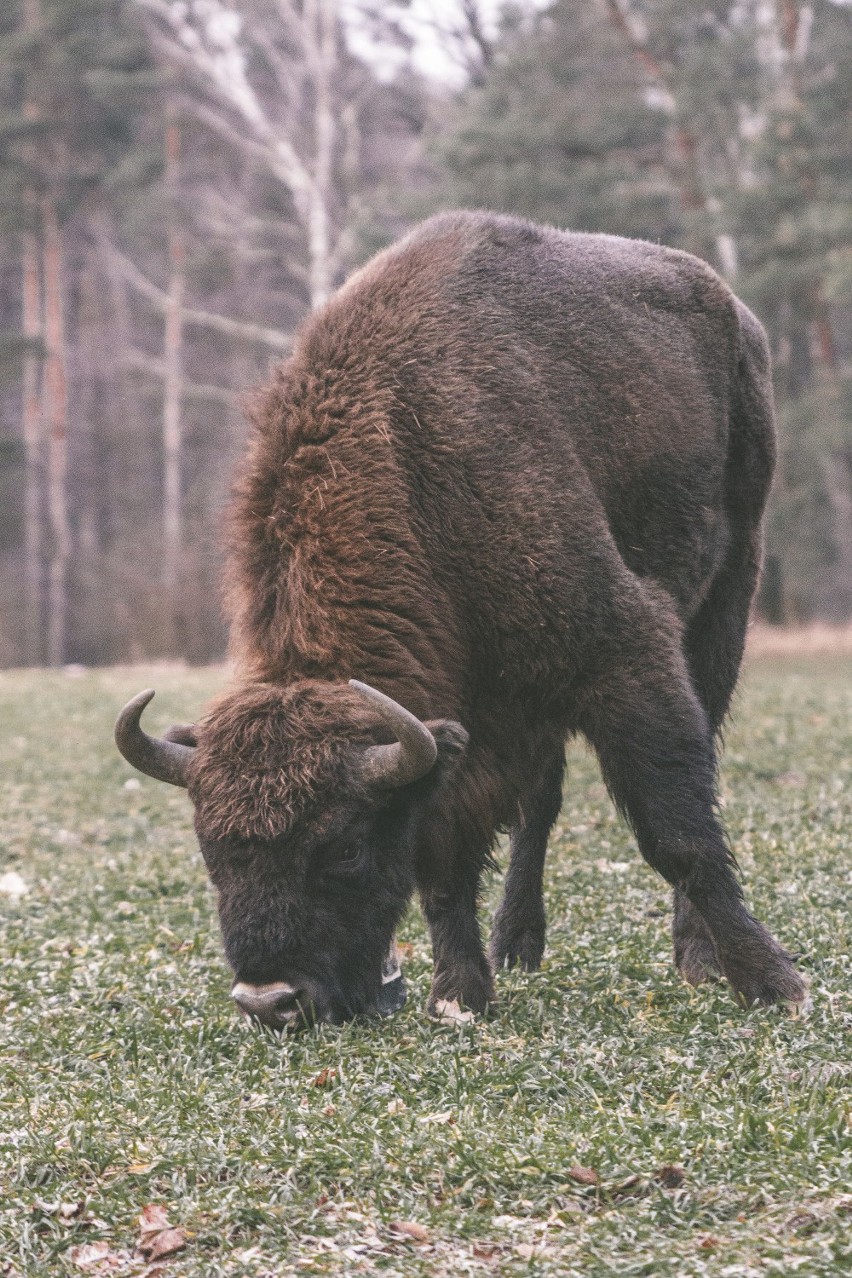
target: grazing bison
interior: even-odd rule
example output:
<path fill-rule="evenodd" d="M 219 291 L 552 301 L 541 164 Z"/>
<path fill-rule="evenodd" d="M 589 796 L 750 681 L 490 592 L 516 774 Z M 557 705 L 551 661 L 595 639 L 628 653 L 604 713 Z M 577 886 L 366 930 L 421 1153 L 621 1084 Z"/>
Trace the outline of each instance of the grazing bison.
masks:
<path fill-rule="evenodd" d="M 686 253 L 603 235 L 570 234 L 483 212 L 434 217 L 360 269 L 304 327 L 292 355 L 258 403 L 254 436 L 231 512 L 228 601 L 239 682 L 213 704 L 199 724 L 153 740 L 139 726 L 147 692 L 125 707 L 116 729 L 119 748 L 141 771 L 188 788 L 203 856 L 217 890 L 226 956 L 235 973 L 234 997 L 244 1011 L 272 1025 L 347 1018 L 379 1002 L 382 962 L 413 889 L 419 892 L 434 942 L 433 1006 L 446 999 L 481 1012 L 494 998 L 492 970 L 517 963 L 535 969 L 544 951 L 542 876 L 548 834 L 560 807 L 566 738 L 582 732 L 597 752 L 609 790 L 635 831 L 643 856 L 674 887 L 674 960 L 689 983 L 722 971 L 742 1002 L 802 1001 L 805 985 L 784 950 L 746 908 L 717 812 L 715 740 L 734 690 L 761 553 L 761 519 L 774 465 L 769 359 L 761 326 L 710 268 Z M 476 918 L 480 878 L 500 828 L 512 831 L 509 875 L 486 959 Z"/>

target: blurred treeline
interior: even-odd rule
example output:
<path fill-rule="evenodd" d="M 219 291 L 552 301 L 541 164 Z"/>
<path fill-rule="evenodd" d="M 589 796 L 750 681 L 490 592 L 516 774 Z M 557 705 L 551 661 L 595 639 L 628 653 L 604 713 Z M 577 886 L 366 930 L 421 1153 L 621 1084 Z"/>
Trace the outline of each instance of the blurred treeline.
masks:
<path fill-rule="evenodd" d="M 782 446 L 761 607 L 772 621 L 852 615 L 852 5 L 843 0 L 559 0 L 548 8 L 529 0 L 503 8 L 470 0 L 421 5 L 418 26 L 404 4 L 332 0 L 3 0 L 0 26 L 0 664 L 120 661 L 171 655 L 202 661 L 221 655 L 225 640 L 218 604 L 221 514 L 231 470 L 245 440 L 244 398 L 289 347 L 295 327 L 359 262 L 423 215 L 447 206 L 487 206 L 570 227 L 646 237 L 687 248 L 712 262 L 761 317 L 772 338 Z M 422 69 L 431 50 L 437 74 Z"/>

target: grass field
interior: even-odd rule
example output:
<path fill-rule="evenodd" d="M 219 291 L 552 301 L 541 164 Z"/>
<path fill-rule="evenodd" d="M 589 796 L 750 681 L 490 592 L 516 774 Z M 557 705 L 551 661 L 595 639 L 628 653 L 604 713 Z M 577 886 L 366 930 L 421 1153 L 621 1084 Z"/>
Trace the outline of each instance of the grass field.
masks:
<path fill-rule="evenodd" d="M 802 1020 L 777 1011 L 742 1012 L 720 985 L 693 991 L 678 981 L 669 958 L 667 896 L 615 817 L 589 754 L 572 746 L 566 797 L 548 869 L 549 948 L 541 973 L 502 976 L 500 1010 L 490 1022 L 450 1028 L 426 1020 L 430 951 L 419 912 L 412 910 L 402 932 L 410 997 L 405 1012 L 387 1021 L 321 1028 L 291 1040 L 244 1027 L 231 1009 L 210 889 L 194 842 L 185 794 L 132 774 L 111 745 L 111 723 L 124 698 L 151 683 L 159 689 L 149 716 L 156 729 L 193 715 L 223 673 L 138 669 L 68 675 L 25 672 L 0 675 L 0 872 L 20 874 L 29 894 L 0 897 L 0 1275 L 132 1274 L 147 1270 L 136 1249 L 142 1208 L 161 1205 L 187 1245 L 149 1274 L 254 1276 L 302 1273 L 644 1275 L 839 1275 L 852 1270 L 852 968 L 849 901 L 852 882 L 852 656 L 755 659 L 748 669 L 724 761 L 724 809 L 755 910 L 800 959 L 812 982 L 814 1011 Z"/>

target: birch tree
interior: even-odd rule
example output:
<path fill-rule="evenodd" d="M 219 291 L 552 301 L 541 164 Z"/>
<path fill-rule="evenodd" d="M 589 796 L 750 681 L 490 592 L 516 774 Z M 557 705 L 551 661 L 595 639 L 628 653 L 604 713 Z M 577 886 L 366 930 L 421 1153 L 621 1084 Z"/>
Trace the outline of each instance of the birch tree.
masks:
<path fill-rule="evenodd" d="M 197 92 L 183 95 L 183 109 L 241 154 L 262 167 L 285 191 L 302 238 L 301 253 L 290 258 L 290 269 L 303 286 L 309 307 L 321 306 L 338 280 L 352 248 L 351 220 L 357 205 L 357 191 L 340 176 L 345 155 L 358 145 L 358 101 L 350 81 L 351 66 L 346 55 L 337 0 L 244 0 L 238 7 L 223 0 L 188 0 L 180 4 L 164 0 L 136 0 L 148 18 L 153 44 L 168 64 L 188 79 Z"/>
<path fill-rule="evenodd" d="M 162 582 L 168 606 L 172 643 L 175 639 L 178 605 L 178 591 L 182 544 L 182 442 L 183 346 L 186 243 L 180 220 L 180 209 L 178 204 L 181 136 L 179 123 L 171 115 L 166 124 L 165 145 L 166 162 L 165 181 L 170 203 L 168 233 L 169 278 L 164 327 L 163 430 L 163 547 Z"/>

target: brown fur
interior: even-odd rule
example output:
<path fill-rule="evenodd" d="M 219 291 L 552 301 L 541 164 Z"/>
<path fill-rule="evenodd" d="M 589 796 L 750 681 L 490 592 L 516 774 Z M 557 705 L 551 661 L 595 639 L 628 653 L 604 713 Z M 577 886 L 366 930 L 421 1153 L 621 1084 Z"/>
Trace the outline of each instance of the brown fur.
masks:
<path fill-rule="evenodd" d="M 571 235 L 492 215 L 458 213 L 433 219 L 368 264 L 302 329 L 294 354 L 256 404 L 253 439 L 232 509 L 228 580 L 233 652 L 243 683 L 215 706 L 202 726 L 191 788 L 201 839 L 280 840 L 284 864 L 310 825 L 310 848 L 321 843 L 321 814 L 350 802 L 358 748 L 382 737 L 377 721 L 345 684 L 351 676 L 372 684 L 425 720 L 447 720 L 444 764 L 408 795 L 369 801 L 398 831 L 399 857 L 410 855 L 436 944 L 436 996 L 458 997 L 479 1008 L 493 996 L 474 918 L 479 877 L 498 827 L 513 827 L 513 874 L 492 944 L 494 962 L 537 962 L 544 941 L 539 888 L 546 838 L 557 807 L 565 738 L 580 729 L 597 749 L 612 794 L 634 824 L 644 856 L 682 893 L 681 925 L 743 990 L 747 984 L 730 950 L 747 932 L 762 997 L 792 997 L 802 986 L 777 946 L 745 912 L 716 816 L 713 741 L 733 692 L 760 554 L 760 525 L 775 456 L 766 342 L 757 322 L 706 264 L 675 250 L 603 236 Z M 471 743 L 454 770 L 444 765 L 460 748 L 451 723 L 463 724 Z M 279 971 L 269 955 L 256 970 Z"/>

